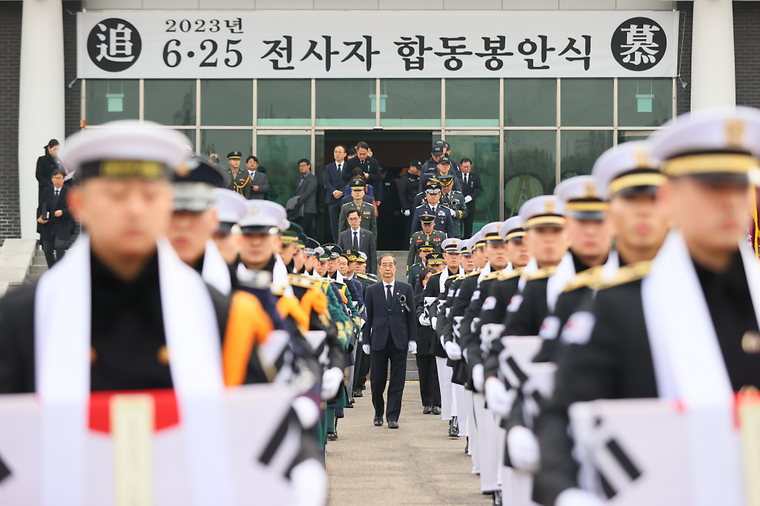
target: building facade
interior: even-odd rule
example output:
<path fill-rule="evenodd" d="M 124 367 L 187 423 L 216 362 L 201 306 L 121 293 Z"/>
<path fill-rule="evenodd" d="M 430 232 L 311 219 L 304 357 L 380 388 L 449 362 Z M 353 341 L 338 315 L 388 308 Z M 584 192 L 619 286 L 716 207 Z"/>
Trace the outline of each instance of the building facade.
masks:
<path fill-rule="evenodd" d="M 410 159 L 428 157 L 433 140 L 446 139 L 456 160 L 470 157 L 486 188 L 478 204 L 476 224 L 511 217 L 527 198 L 552 192 L 557 183 L 567 177 L 589 173 L 596 158 L 610 146 L 647 136 L 676 115 L 691 110 L 693 36 L 700 24 L 694 25 L 694 3 L 651 0 L 365 0 L 255 0 L 87 0 L 79 2 L 44 1 L 59 6 L 61 17 L 53 16 L 63 30 L 59 53 L 63 63 L 50 87 L 57 87 L 61 103 L 46 103 L 47 110 L 57 110 L 57 123 L 47 132 L 46 115 L 24 101 L 22 42 L 26 44 L 24 18 L 30 11 L 25 2 L 0 1 L 0 135 L 0 154 L 5 163 L 0 168 L 0 239 L 34 234 L 33 219 L 28 223 L 32 196 L 34 162 L 49 138 L 67 136 L 81 128 L 96 129 L 115 119 L 151 120 L 186 133 L 195 151 L 205 154 L 218 153 L 226 166 L 226 153 L 235 150 L 256 155 L 273 185 L 268 198 L 285 204 L 298 182 L 297 160 L 308 157 L 319 178 L 335 144 L 368 141 L 375 155 L 391 174 L 407 165 Z M 99 12 L 106 18 L 116 11 L 168 12 L 179 22 L 207 9 L 237 11 L 291 10 L 292 15 L 307 15 L 312 11 L 366 10 L 369 21 L 373 11 L 392 11 L 425 25 L 425 13 L 470 10 L 485 18 L 495 11 L 577 12 L 600 13 L 607 11 L 677 11 L 677 36 L 667 41 L 676 51 L 676 70 L 666 77 L 389 77 L 199 78 L 83 78 L 77 71 L 77 12 Z M 730 50 L 735 53 L 735 103 L 760 106 L 760 95 L 756 83 L 760 6 L 755 2 L 733 2 Z M 36 130 L 31 135 L 18 116 L 32 109 Z M 37 60 L 35 73 L 46 77 L 46 62 Z M 440 32 L 456 32 L 456 15 L 451 26 L 439 26 Z M 718 102 L 734 100 L 724 91 L 716 93 Z"/>

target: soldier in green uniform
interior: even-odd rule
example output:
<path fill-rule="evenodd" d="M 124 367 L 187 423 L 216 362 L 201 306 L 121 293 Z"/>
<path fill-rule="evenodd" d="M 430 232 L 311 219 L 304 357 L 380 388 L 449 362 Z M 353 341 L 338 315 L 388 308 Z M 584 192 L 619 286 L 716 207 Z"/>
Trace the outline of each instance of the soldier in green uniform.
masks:
<path fill-rule="evenodd" d="M 378 234 L 376 214 L 374 205 L 364 201 L 365 189 L 365 182 L 361 180 L 357 179 L 350 182 L 352 201 L 342 205 L 339 220 L 339 233 L 341 233 L 349 228 L 347 217 L 350 210 L 355 209 L 359 210 L 361 219 L 360 228 L 371 231 L 377 239 Z"/>
<path fill-rule="evenodd" d="M 442 193 L 441 198 L 441 204 L 449 209 L 453 220 L 454 237 L 462 239 L 462 227 L 463 221 L 467 216 L 467 208 L 464 196 L 461 191 L 455 190 L 453 184 L 455 179 L 454 175 L 444 175 L 439 178 Z"/>
<path fill-rule="evenodd" d="M 228 182 L 228 189 L 235 191 L 247 199 L 251 199 L 252 195 L 252 183 L 251 178 L 247 170 L 239 168 L 242 154 L 238 151 L 233 151 L 228 154 L 228 161 L 231 167 L 227 170 Z"/>
<path fill-rule="evenodd" d="M 417 279 L 420 273 L 425 266 L 427 266 L 427 257 L 434 252 L 434 246 L 429 241 L 425 241 L 418 249 L 419 251 L 418 255 L 419 261 L 408 268 L 407 277 L 409 283 L 416 289 Z"/>
<path fill-rule="evenodd" d="M 434 224 L 435 216 L 431 214 L 427 213 L 420 216 L 422 230 L 412 234 L 410 241 L 410 246 L 407 261 L 407 273 L 414 264 L 418 263 L 419 253 L 419 247 L 427 241 L 433 246 L 436 251 L 442 251 L 441 245 L 442 241 L 446 239 L 445 233 L 434 229 Z"/>

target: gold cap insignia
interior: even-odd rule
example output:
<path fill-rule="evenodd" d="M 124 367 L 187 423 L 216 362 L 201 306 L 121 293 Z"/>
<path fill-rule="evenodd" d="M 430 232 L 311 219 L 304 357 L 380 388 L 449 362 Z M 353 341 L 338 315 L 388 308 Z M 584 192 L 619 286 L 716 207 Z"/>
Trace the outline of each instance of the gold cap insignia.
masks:
<path fill-rule="evenodd" d="M 585 196 L 588 197 L 595 197 L 596 195 L 596 191 L 594 182 L 590 181 L 586 182 L 584 186 L 585 190 Z"/>
<path fill-rule="evenodd" d="M 554 213 L 555 204 L 553 200 L 546 200 L 544 203 L 544 207 L 546 214 L 550 214 Z"/>
<path fill-rule="evenodd" d="M 650 168 L 652 165 L 650 156 L 648 150 L 641 147 L 634 149 L 633 155 L 635 160 L 636 168 Z"/>
<path fill-rule="evenodd" d="M 731 147 L 738 147 L 742 145 L 746 128 L 743 120 L 733 119 L 726 122 L 725 126 L 726 140 L 727 145 Z"/>

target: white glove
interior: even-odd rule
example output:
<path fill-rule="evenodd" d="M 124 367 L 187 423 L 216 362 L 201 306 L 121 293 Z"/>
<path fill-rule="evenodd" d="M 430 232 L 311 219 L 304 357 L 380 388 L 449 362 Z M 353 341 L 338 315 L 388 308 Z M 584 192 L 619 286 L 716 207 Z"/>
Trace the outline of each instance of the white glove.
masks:
<path fill-rule="evenodd" d="M 485 377 L 484 376 L 484 366 L 481 364 L 477 364 L 473 366 L 472 373 L 473 386 L 477 392 L 482 393 L 484 390 Z"/>
<path fill-rule="evenodd" d="M 437 327 L 437 317 L 434 317 L 430 319 L 431 326 L 434 329 L 438 328 Z"/>
<path fill-rule="evenodd" d="M 460 346 L 456 342 L 450 341 L 445 343 L 444 347 L 446 352 L 449 359 L 454 360 L 461 360 L 462 356 L 462 351 Z"/>
<path fill-rule="evenodd" d="M 310 397 L 298 396 L 292 402 L 292 406 L 301 424 L 306 430 L 316 426 L 320 419 L 320 409 Z"/>
<path fill-rule="evenodd" d="M 411 213 L 409 209 L 403 211 L 404 216 L 409 217 Z"/>
<path fill-rule="evenodd" d="M 529 429 L 523 426 L 518 425 L 511 428 L 507 434 L 507 447 L 509 452 L 509 456 L 513 467 L 531 473 L 535 473 L 540 468 L 540 454 L 538 441 L 534 433 Z"/>
<path fill-rule="evenodd" d="M 452 209 L 450 209 L 451 216 L 454 217 L 456 216 L 456 211 Z"/>
<path fill-rule="evenodd" d="M 464 202 L 467 204 L 473 200 L 472 196 L 468 195 L 466 196 L 465 197 Z"/>
<path fill-rule="evenodd" d="M 555 506 L 604 506 L 604 501 L 594 494 L 594 493 L 576 488 L 569 488 L 561 492 L 557 497 L 555 501 Z"/>
<path fill-rule="evenodd" d="M 291 472 L 291 485 L 294 491 L 294 506 L 323 506 L 327 503 L 328 487 L 328 479 L 326 471 L 323 465 L 315 459 L 310 458 L 295 466 Z"/>
<path fill-rule="evenodd" d="M 363 352 L 367 355 L 370 355 L 370 345 L 368 344 L 363 344 L 362 348 Z"/>
<path fill-rule="evenodd" d="M 428 317 L 426 317 L 424 313 L 420 315 L 418 320 L 421 325 L 425 326 L 429 326 L 432 324 L 431 323 Z"/>
<path fill-rule="evenodd" d="M 497 377 L 489 377 L 485 382 L 484 389 L 487 408 L 499 415 L 505 417 L 509 415 L 512 403 L 512 400 L 504 384 Z"/>
<path fill-rule="evenodd" d="M 408 344 L 408 351 L 411 353 L 416 355 L 417 353 L 417 345 L 416 341 L 409 341 Z"/>
<path fill-rule="evenodd" d="M 322 386 L 321 395 L 323 399 L 328 400 L 332 399 L 336 396 L 341 385 L 344 379 L 344 373 L 340 368 L 334 367 L 324 371 L 322 378 Z"/>

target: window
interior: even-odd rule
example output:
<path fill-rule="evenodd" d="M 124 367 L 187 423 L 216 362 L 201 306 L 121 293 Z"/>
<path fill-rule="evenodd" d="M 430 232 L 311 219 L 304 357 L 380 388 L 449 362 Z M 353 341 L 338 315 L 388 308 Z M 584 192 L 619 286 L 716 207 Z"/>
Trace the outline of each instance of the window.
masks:
<path fill-rule="evenodd" d="M 87 80 L 85 105 L 86 117 L 86 125 L 99 125 L 110 121 L 128 119 L 139 119 L 139 80 L 127 80 L 113 79 L 95 80 Z"/>

